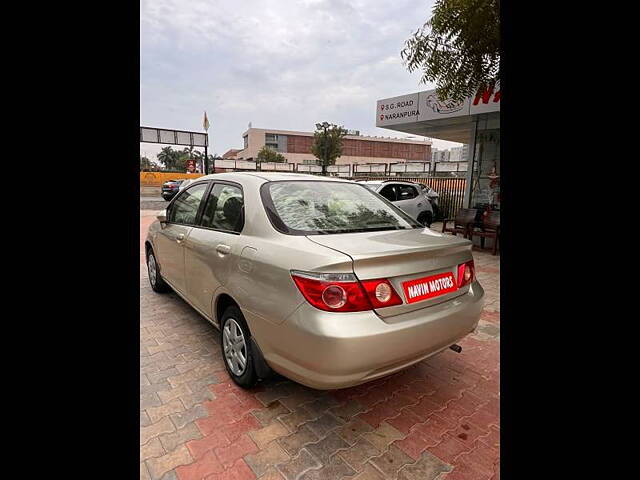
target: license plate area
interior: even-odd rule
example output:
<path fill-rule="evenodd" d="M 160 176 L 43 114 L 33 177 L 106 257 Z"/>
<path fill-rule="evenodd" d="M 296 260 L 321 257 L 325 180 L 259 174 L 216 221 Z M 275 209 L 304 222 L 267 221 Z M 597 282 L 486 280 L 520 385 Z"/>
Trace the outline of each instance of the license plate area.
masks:
<path fill-rule="evenodd" d="M 442 273 L 419 278 L 409 281 L 403 282 L 402 285 L 405 297 L 405 301 L 409 304 L 441 296 L 449 293 L 454 292 L 458 289 L 456 280 L 452 271 Z"/>

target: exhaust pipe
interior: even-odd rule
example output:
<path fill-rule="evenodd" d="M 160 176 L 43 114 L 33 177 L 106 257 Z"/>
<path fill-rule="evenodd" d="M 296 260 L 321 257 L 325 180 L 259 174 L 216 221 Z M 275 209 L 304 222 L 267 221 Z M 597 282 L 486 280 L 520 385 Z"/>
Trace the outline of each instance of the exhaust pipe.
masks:
<path fill-rule="evenodd" d="M 462 351 L 462 347 L 457 344 L 454 344 L 449 347 L 449 348 L 457 353 L 460 353 Z"/>

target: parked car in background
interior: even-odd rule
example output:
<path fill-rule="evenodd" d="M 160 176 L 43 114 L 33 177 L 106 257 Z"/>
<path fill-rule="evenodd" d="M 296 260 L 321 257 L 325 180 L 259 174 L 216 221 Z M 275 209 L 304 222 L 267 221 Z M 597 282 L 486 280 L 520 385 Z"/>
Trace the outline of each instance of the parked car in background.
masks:
<path fill-rule="evenodd" d="M 366 186 L 384 197 L 423 225 L 429 228 L 435 217 L 432 202 L 427 191 L 422 184 L 406 181 L 396 180 L 374 181 L 362 181 L 358 182 Z"/>
<path fill-rule="evenodd" d="M 193 180 L 150 225 L 145 246 L 150 285 L 156 293 L 173 290 L 222 332 L 219 339 L 227 371 L 236 384 L 247 389 L 273 371 L 315 389 L 336 389 L 363 383 L 395 373 L 446 349 L 461 350 L 457 342 L 476 329 L 483 304 L 484 290 L 476 279 L 470 240 L 432 231 L 364 185 L 341 179 L 289 173 L 264 172 L 212 174 Z"/>
<path fill-rule="evenodd" d="M 162 192 L 161 194 L 164 200 L 170 201 L 178 192 L 182 183 L 185 181 L 181 179 L 182 180 L 169 180 L 162 185 Z"/>

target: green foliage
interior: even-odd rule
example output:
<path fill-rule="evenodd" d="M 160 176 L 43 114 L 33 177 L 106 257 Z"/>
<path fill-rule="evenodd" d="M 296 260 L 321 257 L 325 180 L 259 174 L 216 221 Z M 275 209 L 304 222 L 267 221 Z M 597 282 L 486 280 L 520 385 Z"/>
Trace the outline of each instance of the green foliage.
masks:
<path fill-rule="evenodd" d="M 188 148 L 186 147 L 182 150 L 175 150 L 170 146 L 163 148 L 157 156 L 158 161 L 163 165 L 164 170 L 177 171 L 186 171 L 187 160 L 192 158 L 196 160 L 196 164 L 200 165 L 200 160 L 204 158 L 204 153 L 198 151 L 194 151 L 192 147 Z M 211 168 L 213 156 L 209 154 L 209 165 Z"/>
<path fill-rule="evenodd" d="M 270 148 L 265 145 L 260 150 L 257 155 L 257 159 L 261 162 L 276 162 L 281 163 L 286 162 L 286 158 L 281 154 Z"/>
<path fill-rule="evenodd" d="M 500 80 L 500 0 L 436 0 L 432 16 L 406 43 L 401 56 L 410 72 L 422 69 L 421 83 L 435 82 L 439 98 L 460 101 L 482 89 L 495 85 Z"/>
<path fill-rule="evenodd" d="M 140 155 L 140 171 L 147 170 L 147 171 L 152 169 L 153 165 L 149 159 L 145 156 Z"/>
<path fill-rule="evenodd" d="M 343 138 L 346 134 L 346 130 L 342 127 L 326 122 L 316 124 L 316 130 L 314 133 L 314 141 L 311 147 L 311 151 L 316 158 L 320 160 L 321 165 L 325 166 L 335 164 L 336 159 L 342 155 L 342 148 Z"/>

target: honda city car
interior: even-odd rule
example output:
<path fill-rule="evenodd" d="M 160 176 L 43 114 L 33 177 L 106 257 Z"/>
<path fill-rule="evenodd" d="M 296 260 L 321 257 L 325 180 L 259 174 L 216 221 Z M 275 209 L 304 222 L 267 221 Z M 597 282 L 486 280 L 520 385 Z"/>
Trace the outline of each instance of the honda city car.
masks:
<path fill-rule="evenodd" d="M 391 374 L 449 348 L 460 349 L 456 342 L 476 329 L 483 304 L 484 290 L 477 281 L 469 240 L 432 231 L 365 185 L 342 179 L 287 173 L 246 172 L 214 174 L 200 177 L 181 190 L 150 227 L 145 243 L 149 280 L 154 292 L 173 290 L 221 332 L 220 344 L 227 371 L 235 383 L 247 389 L 274 371 L 311 388 L 334 389 L 356 385 Z"/>

